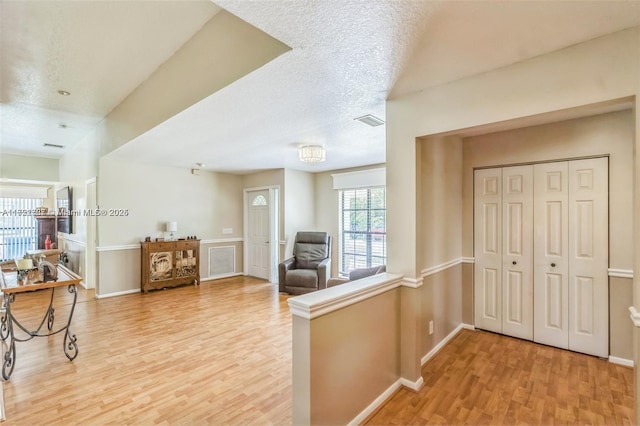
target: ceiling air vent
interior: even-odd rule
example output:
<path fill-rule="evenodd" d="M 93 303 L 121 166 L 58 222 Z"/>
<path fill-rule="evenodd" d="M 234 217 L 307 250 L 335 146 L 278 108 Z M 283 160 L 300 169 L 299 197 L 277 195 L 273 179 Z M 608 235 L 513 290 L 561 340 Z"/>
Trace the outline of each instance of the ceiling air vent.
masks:
<path fill-rule="evenodd" d="M 65 147 L 62 145 L 53 144 L 49 143 L 44 143 L 43 146 L 46 147 L 58 148 L 61 149 Z"/>
<path fill-rule="evenodd" d="M 370 114 L 367 114 L 367 115 L 360 117 L 354 119 L 370 126 L 375 127 L 384 124 L 384 121 Z"/>

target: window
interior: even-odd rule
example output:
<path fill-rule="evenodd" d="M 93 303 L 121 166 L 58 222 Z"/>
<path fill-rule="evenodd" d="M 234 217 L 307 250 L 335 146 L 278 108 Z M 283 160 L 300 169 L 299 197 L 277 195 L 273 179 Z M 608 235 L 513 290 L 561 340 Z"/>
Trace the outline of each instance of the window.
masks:
<path fill-rule="evenodd" d="M 382 265 L 386 264 L 386 199 L 384 187 L 352 189 L 339 191 L 340 222 L 339 227 L 339 269 L 341 274 L 346 274 L 355 269 Z"/>
<path fill-rule="evenodd" d="M 23 257 L 28 250 L 32 250 L 36 248 L 37 238 L 37 223 L 34 215 L 37 208 L 42 205 L 43 200 L 38 198 L 0 198 L 0 261 L 8 260 Z"/>

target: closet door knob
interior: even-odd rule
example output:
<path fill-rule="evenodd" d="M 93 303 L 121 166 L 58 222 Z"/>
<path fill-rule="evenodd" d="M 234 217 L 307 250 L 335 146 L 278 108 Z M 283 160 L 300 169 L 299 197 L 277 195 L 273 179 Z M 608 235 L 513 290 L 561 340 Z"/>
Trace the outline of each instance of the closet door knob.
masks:
<path fill-rule="evenodd" d="M 551 263 L 551 267 L 555 267 L 557 265 L 555 263 Z"/>
<path fill-rule="evenodd" d="M 515 261 L 512 261 L 512 263 L 513 265 L 517 265 L 517 261 L 513 260 Z"/>

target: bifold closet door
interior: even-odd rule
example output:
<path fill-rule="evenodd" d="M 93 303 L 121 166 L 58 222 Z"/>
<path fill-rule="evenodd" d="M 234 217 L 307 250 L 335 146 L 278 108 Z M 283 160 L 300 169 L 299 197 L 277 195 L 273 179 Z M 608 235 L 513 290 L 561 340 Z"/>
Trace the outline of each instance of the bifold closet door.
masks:
<path fill-rule="evenodd" d="M 609 356 L 608 263 L 608 158 L 597 158 L 569 162 L 569 282 L 568 286 L 569 298 L 569 349 L 580 352 L 602 357 Z"/>
<path fill-rule="evenodd" d="M 476 327 L 486 330 L 502 333 L 502 190 L 502 169 L 483 169 L 474 171 L 474 254 L 475 258 L 474 267 L 474 319 Z"/>
<path fill-rule="evenodd" d="M 569 269 L 568 262 L 568 162 L 534 164 L 534 215 L 535 219 L 534 268 L 534 341 L 549 345 L 568 349 L 568 273 Z"/>
<path fill-rule="evenodd" d="M 505 167 L 502 171 L 502 179 L 503 183 L 502 200 L 503 211 L 502 220 L 502 251 L 502 300 L 503 304 L 502 313 L 503 317 L 502 322 L 503 334 L 529 340 L 533 340 L 533 187 L 533 167 L 529 166 Z"/>
<path fill-rule="evenodd" d="M 475 277 L 475 325 L 479 328 L 529 340 L 533 339 L 532 261 L 533 231 L 532 218 L 533 174 L 531 165 L 496 169 L 477 170 L 474 177 L 475 195 L 474 207 L 475 223 L 474 227 Z"/>
<path fill-rule="evenodd" d="M 608 192 L 608 158 L 598 158 L 534 165 L 534 207 L 535 227 L 534 264 L 534 341 L 554 346 L 603 357 L 608 356 Z"/>

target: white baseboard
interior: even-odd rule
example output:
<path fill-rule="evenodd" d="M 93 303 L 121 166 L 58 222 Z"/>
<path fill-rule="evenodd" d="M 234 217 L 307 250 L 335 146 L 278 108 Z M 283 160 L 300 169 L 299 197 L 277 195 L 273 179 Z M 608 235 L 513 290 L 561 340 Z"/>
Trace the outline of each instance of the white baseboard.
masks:
<path fill-rule="evenodd" d="M 394 383 L 378 397 L 375 400 L 353 419 L 348 423 L 349 426 L 353 426 L 361 424 L 366 418 L 372 414 L 390 397 L 402 386 L 402 379 L 399 379 Z"/>
<path fill-rule="evenodd" d="M 113 297 L 130 294 L 136 293 L 140 293 L 140 289 L 136 289 L 132 290 L 127 290 L 119 292 L 110 293 L 104 294 L 97 294 L 97 292 L 95 296 L 97 300 L 98 299 Z"/>
<path fill-rule="evenodd" d="M 442 340 L 424 356 L 421 360 L 421 365 L 423 365 L 430 359 L 456 335 L 463 329 L 474 330 L 476 328 L 472 325 L 462 323 L 456 327 L 453 331 Z"/>
<path fill-rule="evenodd" d="M 629 367 L 634 367 L 634 361 L 632 360 L 617 357 L 613 356 L 609 356 L 608 360 L 612 363 Z"/>
<path fill-rule="evenodd" d="M 416 381 L 414 382 L 404 378 L 400 378 L 399 380 L 402 386 L 414 391 L 417 392 L 423 387 L 424 383 L 424 381 L 422 377 L 421 377 Z"/>
<path fill-rule="evenodd" d="M 379 396 L 375 400 L 353 419 L 348 424 L 349 426 L 361 424 L 366 418 L 372 414 L 394 394 L 399 389 L 403 386 L 415 391 L 419 391 L 425 383 L 421 376 L 417 381 L 413 382 L 404 378 L 400 378 Z"/>
<path fill-rule="evenodd" d="M 232 277 L 236 276 L 240 276 L 245 275 L 241 272 L 235 272 L 237 273 L 232 273 L 219 275 L 215 276 L 210 276 L 205 278 L 201 278 L 201 282 L 207 281 L 211 281 L 219 279 Z"/>

